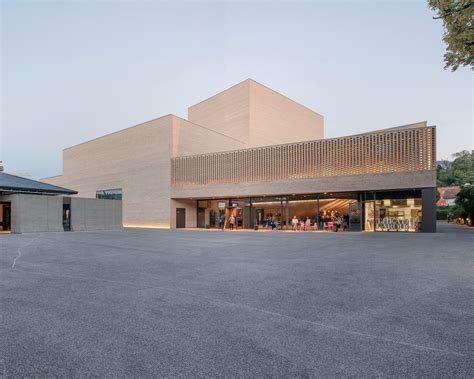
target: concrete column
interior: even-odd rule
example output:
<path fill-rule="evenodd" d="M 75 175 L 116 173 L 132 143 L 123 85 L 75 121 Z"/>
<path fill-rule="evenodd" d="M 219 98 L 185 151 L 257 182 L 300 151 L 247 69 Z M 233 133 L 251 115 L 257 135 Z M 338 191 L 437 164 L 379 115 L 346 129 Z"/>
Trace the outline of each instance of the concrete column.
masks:
<path fill-rule="evenodd" d="M 317 215 L 316 219 L 317 229 L 320 230 L 320 196 L 318 193 L 317 202 L 317 211 L 316 209 Z"/>
<path fill-rule="evenodd" d="M 422 191 L 422 232 L 427 233 L 436 233 L 436 187 L 431 187 L 429 188 L 423 188 Z"/>
<path fill-rule="evenodd" d="M 280 230 L 283 230 L 283 200 L 284 199 L 280 198 Z"/>

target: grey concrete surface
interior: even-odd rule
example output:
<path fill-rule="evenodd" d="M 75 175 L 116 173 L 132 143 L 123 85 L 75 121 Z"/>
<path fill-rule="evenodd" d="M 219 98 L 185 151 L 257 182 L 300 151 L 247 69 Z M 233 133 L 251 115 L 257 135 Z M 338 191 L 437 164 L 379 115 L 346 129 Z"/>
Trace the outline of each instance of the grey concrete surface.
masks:
<path fill-rule="evenodd" d="M 46 232 L 46 231 L 57 232 L 63 230 L 62 218 L 63 206 L 63 202 L 62 197 L 44 195 L 16 193 L 2 196 L 2 201 L 11 202 L 11 229 L 13 233 Z"/>
<path fill-rule="evenodd" d="M 122 229 L 122 201 L 116 200 L 98 199 L 94 199 L 71 197 L 71 226 L 73 231 L 111 230 Z"/>
<path fill-rule="evenodd" d="M 302 233 L 283 233 L 134 230 L 0 235 L 1 304 L 0 372 L 6 376 L 77 377 L 91 376 L 108 377 L 175 377 L 271 376 L 285 377 L 472 377 L 473 339 L 473 230 L 441 224 L 436 234 Z"/>

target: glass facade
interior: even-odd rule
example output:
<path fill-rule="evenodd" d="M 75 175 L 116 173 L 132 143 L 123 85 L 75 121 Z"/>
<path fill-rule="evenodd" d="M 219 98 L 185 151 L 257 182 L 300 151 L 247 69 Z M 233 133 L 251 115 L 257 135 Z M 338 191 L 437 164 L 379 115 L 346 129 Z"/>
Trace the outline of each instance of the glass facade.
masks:
<path fill-rule="evenodd" d="M 303 195 L 284 195 L 273 197 L 261 197 L 226 199 L 197 200 L 198 227 L 204 228 L 215 228 L 222 227 L 222 221 L 225 228 L 244 229 L 310 230 L 388 232 L 414 232 L 421 231 L 422 209 L 421 190 L 408 190 L 402 191 L 309 194 Z M 233 225 L 229 225 L 229 220 L 233 220 Z"/>
<path fill-rule="evenodd" d="M 100 190 L 96 191 L 96 198 L 99 199 L 121 200 L 122 200 L 122 189 L 120 188 L 118 189 L 114 189 Z"/>
<path fill-rule="evenodd" d="M 422 202 L 420 190 L 408 190 L 406 191 L 374 192 L 364 194 L 365 199 L 364 204 L 364 231 L 389 232 L 416 232 L 421 231 L 422 221 Z"/>
<path fill-rule="evenodd" d="M 197 227 L 213 228 L 222 227 L 219 221 L 222 217 L 227 228 L 229 220 L 232 216 L 234 223 L 233 227 L 237 229 L 248 229 L 252 228 L 262 230 L 267 229 L 290 230 L 312 230 L 329 229 L 330 222 L 336 218 L 340 219 L 340 230 L 347 230 L 349 226 L 349 206 L 357 203 L 357 194 L 309 194 L 307 195 L 288 195 L 272 197 L 263 197 L 201 200 L 197 201 Z M 359 219 L 353 218 L 354 225 L 358 224 L 360 230 L 360 214 Z"/>
<path fill-rule="evenodd" d="M 375 225 L 376 231 L 400 231 L 413 232 L 421 230 L 421 198 L 409 198 L 407 199 L 388 199 L 375 201 Z"/>

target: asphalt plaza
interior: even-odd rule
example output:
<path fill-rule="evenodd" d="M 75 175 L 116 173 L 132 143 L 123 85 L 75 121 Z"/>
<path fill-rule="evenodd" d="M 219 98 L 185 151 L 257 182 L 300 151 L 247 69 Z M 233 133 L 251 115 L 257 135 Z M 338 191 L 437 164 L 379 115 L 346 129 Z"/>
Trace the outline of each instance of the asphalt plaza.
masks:
<path fill-rule="evenodd" d="M 473 339 L 473 230 L 441 224 L 437 234 L 379 233 L 305 233 L 212 232 L 163 230 L 140 230 L 0 235 L 1 291 L 0 311 L 1 315 L 0 363 L 4 376 L 143 376 L 213 376 L 273 376 L 284 377 L 349 376 L 472 377 Z"/>

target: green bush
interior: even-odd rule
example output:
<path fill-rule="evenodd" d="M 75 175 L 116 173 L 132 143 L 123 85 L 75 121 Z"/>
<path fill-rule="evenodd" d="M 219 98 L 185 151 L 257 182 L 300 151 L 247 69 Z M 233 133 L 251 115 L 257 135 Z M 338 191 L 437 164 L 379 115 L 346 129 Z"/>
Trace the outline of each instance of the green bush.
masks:
<path fill-rule="evenodd" d="M 436 212 L 436 216 L 437 220 L 447 220 L 448 213 L 449 214 L 451 214 L 451 219 L 454 223 L 458 218 L 464 219 L 468 216 L 467 212 L 463 209 L 463 207 L 456 205 L 448 207 L 444 206 L 441 206 L 437 207 Z"/>
<path fill-rule="evenodd" d="M 439 207 L 437 207 L 436 214 L 436 219 L 439 220 L 447 220 L 447 216 L 451 211 L 451 209 L 447 207 L 441 206 Z"/>
<path fill-rule="evenodd" d="M 474 185 L 468 185 L 461 189 L 456 196 L 456 206 L 461 209 L 463 213 L 461 217 L 466 218 L 467 224 L 473 226 L 474 216 Z"/>

